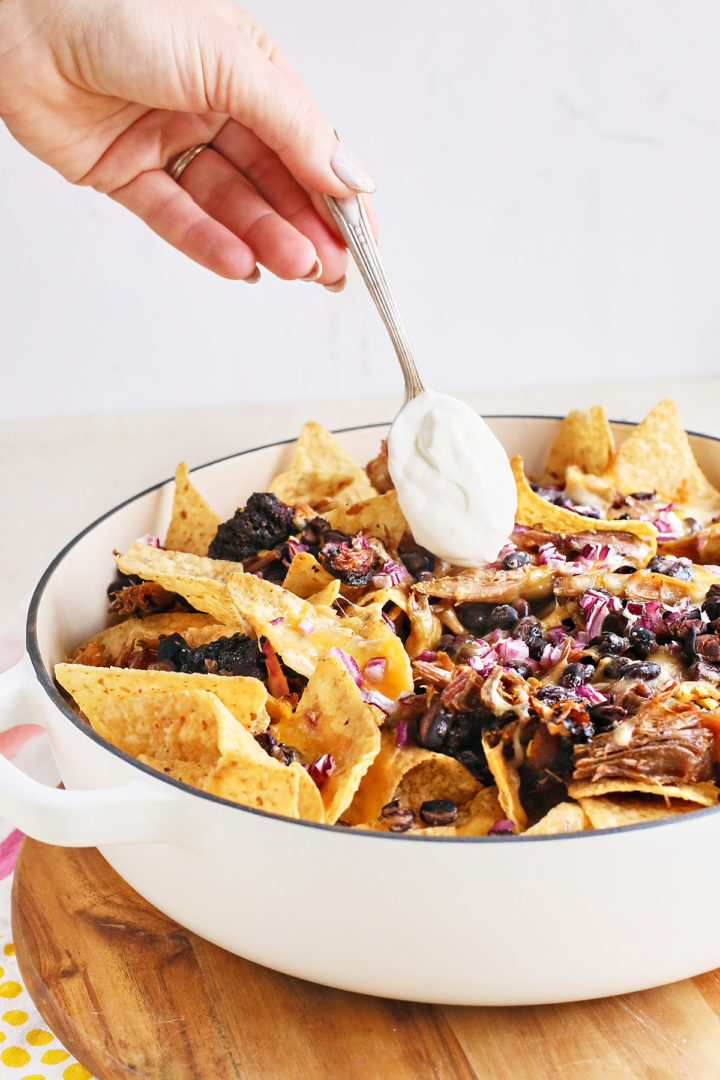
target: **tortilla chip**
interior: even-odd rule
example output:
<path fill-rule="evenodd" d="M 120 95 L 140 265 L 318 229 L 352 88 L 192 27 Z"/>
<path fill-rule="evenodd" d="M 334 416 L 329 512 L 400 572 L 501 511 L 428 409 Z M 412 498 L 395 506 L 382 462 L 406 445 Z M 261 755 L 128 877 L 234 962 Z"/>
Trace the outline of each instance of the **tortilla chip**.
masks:
<path fill-rule="evenodd" d="M 175 488 L 172 515 L 164 542 L 164 548 L 207 557 L 208 547 L 215 536 L 222 519 L 214 512 L 190 481 L 187 462 L 182 462 L 177 467 L 175 477 Z"/>
<path fill-rule="evenodd" d="M 331 433 L 314 421 L 304 425 L 300 433 L 289 469 L 275 477 L 267 489 L 289 504 L 306 503 L 315 507 L 329 500 L 335 502 L 354 502 L 372 497 L 376 493 L 363 469 L 356 464 Z"/>
<path fill-rule="evenodd" d="M 661 554 L 671 554 L 682 557 L 688 557 L 695 563 L 705 563 L 716 564 L 720 563 L 720 522 L 715 522 L 703 528 L 694 534 L 672 540 L 664 540 L 659 536 L 658 541 L 658 549 Z"/>
<path fill-rule="evenodd" d="M 580 799 L 580 804 L 593 829 L 604 829 L 636 824 L 691 812 L 698 808 L 690 803 L 644 796 L 619 796 L 615 798 L 598 796 Z"/>
<path fill-rule="evenodd" d="M 389 549 L 396 550 L 405 532 L 409 531 L 409 526 L 399 506 L 395 489 L 380 495 L 376 494 L 372 497 L 356 503 L 338 507 L 329 511 L 324 515 L 334 529 L 338 529 L 351 535 L 361 532 L 368 536 L 377 538 Z"/>
<path fill-rule="evenodd" d="M 520 785 L 520 780 L 517 767 L 505 758 L 503 751 L 503 742 L 499 741 L 495 746 L 491 746 L 485 734 L 482 740 L 489 770 L 492 774 L 498 789 L 498 797 L 506 818 L 514 822 L 516 833 L 522 833 L 527 825 L 528 819 L 519 797 Z"/>
<path fill-rule="evenodd" d="M 671 698 L 685 702 L 688 701 L 710 711 L 720 710 L 720 689 L 706 682 L 698 681 L 683 681 L 675 688 Z"/>
<path fill-rule="evenodd" d="M 479 790 L 474 798 L 459 807 L 458 817 L 452 825 L 444 826 L 424 826 L 421 819 L 408 833 L 400 833 L 396 835 L 431 836 L 486 836 L 495 822 L 504 817 L 504 811 L 500 804 L 496 787 L 492 786 Z M 386 819 L 381 819 L 358 826 L 376 831 L 390 833 L 390 822 Z"/>
<path fill-rule="evenodd" d="M 83 664 L 88 662 L 84 658 L 88 649 L 96 655 L 104 657 L 103 666 L 111 666 L 127 645 L 134 640 L 156 641 L 161 635 L 181 634 L 187 640 L 186 634 L 192 629 L 217 625 L 208 614 L 184 612 L 171 612 L 148 616 L 142 619 L 136 618 L 127 619 L 108 628 L 91 638 L 79 647 L 73 659 L 73 663 Z"/>
<path fill-rule="evenodd" d="M 442 756 L 420 747 L 410 746 L 398 748 L 395 743 L 395 733 L 387 729 L 382 729 L 380 749 L 372 764 L 364 775 L 356 794 L 343 816 L 350 825 L 372 824 L 378 821 L 382 808 L 393 799 L 394 793 L 405 774 L 420 763 Z"/>
<path fill-rule="evenodd" d="M 567 467 L 578 466 L 586 473 L 599 474 L 605 471 L 614 448 L 614 441 L 603 406 L 595 406 L 588 409 L 571 411 L 560 424 L 549 454 L 541 479 L 541 483 L 564 484 Z"/>
<path fill-rule="evenodd" d="M 266 710 L 267 692 L 260 680 L 242 676 L 230 676 L 110 667 L 106 668 L 59 663 L 55 668 L 55 676 L 60 685 L 72 696 L 83 713 L 89 718 L 99 712 L 104 702 L 118 700 L 126 702 L 146 695 L 179 693 L 196 690 L 214 693 L 239 723 L 253 734 L 264 731 L 270 722 Z"/>
<path fill-rule="evenodd" d="M 576 803 L 564 802 L 555 806 L 541 819 L 533 826 L 525 831 L 524 835 L 550 835 L 577 832 L 586 830 L 591 827 L 590 821 L 582 807 Z"/>
<path fill-rule="evenodd" d="M 598 781 L 574 781 L 567 787 L 570 797 L 579 800 L 590 797 L 627 792 L 637 794 L 661 795 L 665 800 L 676 799 L 703 806 L 717 805 L 719 792 L 713 782 L 707 782 L 671 785 L 661 784 L 648 781 L 635 781 L 623 779 L 606 779 Z"/>
<path fill-rule="evenodd" d="M 645 551 L 641 565 L 645 565 L 656 552 L 657 546 L 657 534 L 655 528 L 648 522 L 629 520 L 615 520 L 589 519 L 568 509 L 551 504 L 533 491 L 525 475 L 523 458 L 515 455 L 510 462 L 517 487 L 518 501 L 516 523 L 520 525 L 540 528 L 548 532 L 556 532 L 563 536 L 590 530 L 597 532 L 631 533 L 643 542 Z"/>
<path fill-rule="evenodd" d="M 311 595 L 307 598 L 310 603 L 317 607 L 324 607 L 331 608 L 337 599 L 340 592 L 341 582 L 334 577 L 325 587 L 318 592 Z"/>
<path fill-rule="evenodd" d="M 645 419 L 632 432 L 614 455 L 603 475 L 616 489 L 624 494 L 642 491 L 657 491 L 672 502 L 706 502 L 713 506 L 720 506 L 720 494 L 709 482 L 696 462 L 686 433 L 681 422 L 675 402 L 670 399 L 665 399 L 654 407 Z"/>
<path fill-rule="evenodd" d="M 292 559 L 283 583 L 283 588 L 303 599 L 308 599 L 314 594 L 324 589 L 327 585 L 336 580 L 333 575 L 324 569 L 312 553 L 308 552 L 299 552 Z"/>
<path fill-rule="evenodd" d="M 458 761 L 445 755 L 435 755 L 416 764 L 404 774 L 392 795 L 392 799 L 398 799 L 401 805 L 409 807 L 418 813 L 423 802 L 438 799 L 447 799 L 460 806 L 471 801 L 482 789 L 480 782 Z"/>
<path fill-rule="evenodd" d="M 387 660 L 382 678 L 373 681 L 371 688 L 394 700 L 402 693 L 413 689 L 413 681 L 410 662 L 400 640 L 382 618 L 381 610 L 376 605 L 360 609 L 358 614 L 348 618 L 338 616 L 332 609 L 317 607 L 274 584 L 249 574 L 240 573 L 230 577 L 227 583 L 228 592 L 237 612 L 248 621 L 258 636 L 263 635 L 288 666 L 300 674 L 309 677 L 330 648 L 337 647 L 350 654 L 357 662 L 362 672 L 370 659 L 380 657 Z"/>
<path fill-rule="evenodd" d="M 224 583 L 228 577 L 242 569 L 241 563 L 197 556 L 190 553 L 167 551 L 136 541 L 123 554 L 116 557 L 116 562 L 121 572 L 157 582 L 165 589 L 180 595 L 197 610 L 211 614 L 221 622 L 244 625 L 228 596 Z"/>
<path fill-rule="evenodd" d="M 265 753 L 253 737 L 233 716 L 215 694 L 200 690 L 185 690 L 180 692 L 154 694 L 137 697 L 95 699 L 89 720 L 95 729 L 116 746 L 166 773 L 203 790 L 238 803 L 294 818 L 299 817 L 299 787 L 302 768 L 298 765 L 286 767 Z"/>
<path fill-rule="evenodd" d="M 325 820 L 332 824 L 339 818 L 352 800 L 363 776 L 380 750 L 380 734 L 372 707 L 363 702 L 360 691 L 340 660 L 332 656 L 321 660 L 311 676 L 296 710 L 290 719 L 277 725 L 275 733 L 279 741 L 292 745 L 299 750 L 307 761 L 312 762 L 326 753 L 332 756 L 334 767 L 323 783 L 320 793 L 325 809 Z"/>

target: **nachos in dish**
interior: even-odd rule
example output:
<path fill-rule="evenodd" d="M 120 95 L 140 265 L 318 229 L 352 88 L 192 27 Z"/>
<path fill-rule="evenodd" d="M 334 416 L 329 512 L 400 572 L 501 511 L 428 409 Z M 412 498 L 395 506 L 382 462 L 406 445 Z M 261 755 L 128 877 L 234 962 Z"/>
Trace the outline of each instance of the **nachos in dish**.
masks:
<path fill-rule="evenodd" d="M 416 544 L 397 502 L 383 449 L 364 470 L 317 423 L 304 425 L 289 468 L 223 522 L 193 485 L 184 463 L 177 469 L 172 517 L 165 538 L 143 537 L 117 557 L 118 576 L 108 589 L 114 622 L 56 668 L 56 680 L 97 733 L 155 770 L 225 799 L 292 818 L 401 835 L 463 836 L 552 834 L 611 827 L 689 812 L 717 804 L 720 742 L 720 496 L 698 466 L 672 401 L 663 401 L 616 447 L 603 408 L 573 412 L 560 424 L 542 475 L 528 479 L 521 458 L 512 459 L 518 502 L 515 529 L 493 563 L 461 571 Z"/>

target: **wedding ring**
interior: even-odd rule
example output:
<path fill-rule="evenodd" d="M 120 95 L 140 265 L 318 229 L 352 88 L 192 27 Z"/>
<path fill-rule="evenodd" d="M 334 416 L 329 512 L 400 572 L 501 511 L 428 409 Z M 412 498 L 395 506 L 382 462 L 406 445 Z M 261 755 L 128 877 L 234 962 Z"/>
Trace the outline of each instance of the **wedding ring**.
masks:
<path fill-rule="evenodd" d="M 166 171 L 175 182 L 179 183 L 181 177 L 185 170 L 194 159 L 205 149 L 211 146 L 211 143 L 203 143 L 194 145 L 170 159 L 166 167 Z"/>

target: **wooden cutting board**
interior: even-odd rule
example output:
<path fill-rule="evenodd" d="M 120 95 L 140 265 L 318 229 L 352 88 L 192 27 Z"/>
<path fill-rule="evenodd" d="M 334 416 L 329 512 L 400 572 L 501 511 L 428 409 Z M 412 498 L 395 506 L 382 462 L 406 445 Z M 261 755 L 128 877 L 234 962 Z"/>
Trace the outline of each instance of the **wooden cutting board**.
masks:
<path fill-rule="evenodd" d="M 56 848 L 25 840 L 17 866 L 13 891 L 13 933 L 24 982 L 50 1028 L 76 1057 L 101 1080 L 415 1080 L 716 1080 L 720 1075 L 720 970 L 682 983 L 620 997 L 560 1006 L 500 1008 L 442 1007 L 397 1002 L 328 989 L 267 970 L 210 945 L 159 913 L 124 883 L 95 850 Z M 282 933 L 281 920 L 270 919 L 257 933 Z"/>

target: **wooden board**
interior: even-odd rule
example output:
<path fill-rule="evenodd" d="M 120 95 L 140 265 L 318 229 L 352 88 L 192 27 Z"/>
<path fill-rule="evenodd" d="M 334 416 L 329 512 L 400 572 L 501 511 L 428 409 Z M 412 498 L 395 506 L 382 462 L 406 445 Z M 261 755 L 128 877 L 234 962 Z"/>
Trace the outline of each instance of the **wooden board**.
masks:
<path fill-rule="evenodd" d="M 74 1055 L 101 1080 L 413 1080 L 715 1080 L 720 1074 L 720 971 L 652 991 L 571 1005 L 517 1008 L 437 1007 L 396 1002 L 328 989 L 258 967 L 205 942 L 160 914 L 124 883 L 95 850 L 61 849 L 25 840 L 17 866 L 13 892 L 13 930 L 19 964 L 27 988 L 50 1027 Z M 258 933 L 282 933 L 282 918 L 270 918 Z"/>

